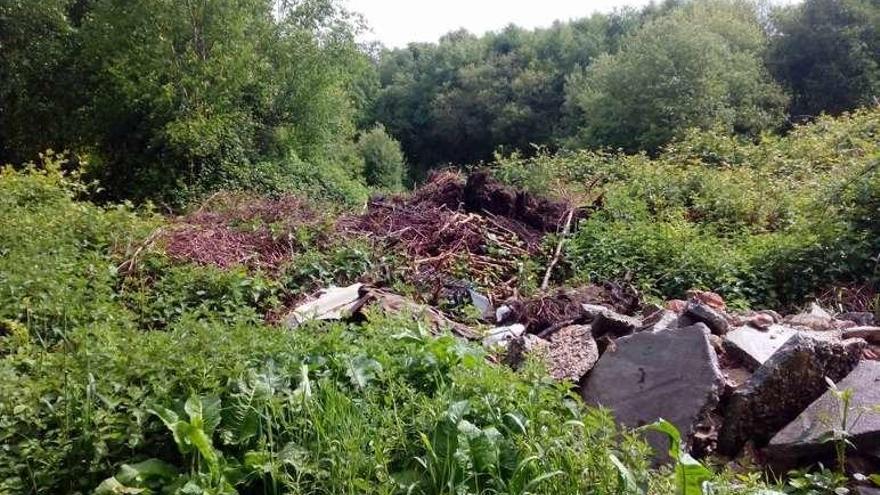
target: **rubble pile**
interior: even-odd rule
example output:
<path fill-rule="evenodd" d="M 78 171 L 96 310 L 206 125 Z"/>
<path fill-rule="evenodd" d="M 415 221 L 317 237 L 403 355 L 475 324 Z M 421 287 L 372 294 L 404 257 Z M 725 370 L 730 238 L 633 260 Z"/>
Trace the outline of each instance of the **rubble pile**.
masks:
<path fill-rule="evenodd" d="M 486 173 L 463 174 L 447 171 L 434 174 L 424 186 L 407 196 L 375 197 L 361 214 L 344 216 L 335 225 L 337 235 L 366 237 L 403 258 L 410 272 L 406 279 L 423 294 L 417 302 L 380 287 L 362 284 L 323 290 L 298 306 L 282 321 L 291 330 L 310 320 L 365 320 L 377 312 L 407 314 L 437 333 L 448 329 L 462 338 L 482 342 L 489 358 L 516 368 L 529 358 L 544 361 L 551 376 L 576 388 L 586 403 L 608 408 L 619 423 L 636 428 L 663 418 L 677 426 L 693 456 L 719 455 L 735 461 L 743 454 L 779 470 L 834 460 L 834 447 L 827 439 L 840 434 L 842 417 L 859 418 L 848 427 L 848 438 L 859 450 L 858 462 L 880 473 L 880 331 L 871 312 L 834 313 L 815 303 L 803 311 L 783 316 L 771 310 L 732 312 L 718 294 L 696 290 L 660 306 L 643 303 L 638 292 L 624 282 L 544 290 L 526 298 L 519 291 L 526 261 L 553 270 L 552 249 L 546 249 L 546 235 L 568 232 L 569 218 L 583 219 L 589 210 L 534 196 L 499 183 Z M 169 255 L 207 264 L 276 267 L 296 248 L 279 241 L 266 227 L 240 228 L 254 218 L 278 223 L 291 230 L 320 219 L 293 199 L 229 208 L 223 213 L 199 212 L 184 218 L 167 237 Z M 447 292 L 458 291 L 457 305 L 472 305 L 468 320 L 448 313 Z M 645 434 L 663 462 L 666 438 Z M 841 403 L 841 390 L 847 390 L 847 402 Z"/>

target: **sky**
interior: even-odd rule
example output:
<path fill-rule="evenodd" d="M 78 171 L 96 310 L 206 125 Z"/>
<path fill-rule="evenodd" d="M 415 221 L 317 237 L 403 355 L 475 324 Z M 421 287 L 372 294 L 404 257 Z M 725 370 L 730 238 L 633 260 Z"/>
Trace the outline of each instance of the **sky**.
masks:
<path fill-rule="evenodd" d="M 631 6 L 639 7 L 648 4 L 649 0 L 426 0 L 344 0 L 349 9 L 364 15 L 372 31 L 361 37 L 366 41 L 379 41 L 389 48 L 405 47 L 408 42 L 434 42 L 447 32 L 462 28 L 477 34 L 499 30 L 511 23 L 527 28 L 550 26 L 554 21 L 585 17 L 595 12 L 607 12 L 616 7 Z"/>

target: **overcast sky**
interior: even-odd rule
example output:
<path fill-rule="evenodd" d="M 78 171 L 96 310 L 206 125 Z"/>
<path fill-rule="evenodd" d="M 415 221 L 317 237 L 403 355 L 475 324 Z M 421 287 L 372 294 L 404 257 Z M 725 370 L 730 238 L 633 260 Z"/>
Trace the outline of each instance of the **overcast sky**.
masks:
<path fill-rule="evenodd" d="M 373 31 L 362 37 L 366 40 L 377 40 L 389 47 L 402 47 L 413 41 L 436 41 L 445 33 L 461 28 L 477 34 L 498 30 L 511 23 L 528 28 L 550 26 L 554 21 L 585 17 L 596 11 L 607 12 L 616 7 L 647 5 L 650 0 L 436 0 L 346 0 L 349 9 L 363 14 Z"/>

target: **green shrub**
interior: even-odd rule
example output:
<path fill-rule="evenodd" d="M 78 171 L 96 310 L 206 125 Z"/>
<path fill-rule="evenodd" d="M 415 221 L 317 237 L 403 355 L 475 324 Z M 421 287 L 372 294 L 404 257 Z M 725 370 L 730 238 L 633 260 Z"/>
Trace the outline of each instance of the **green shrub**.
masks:
<path fill-rule="evenodd" d="M 158 219 L 150 214 L 138 215 L 127 205 L 103 208 L 73 199 L 83 191 L 84 186 L 73 177 L 62 174 L 58 168 L 64 163 L 55 155 L 46 155 L 41 168 L 31 164 L 20 173 L 7 167 L 0 171 L 0 316 L 26 325 L 34 337 L 49 343 L 64 337 L 69 329 L 98 322 L 131 325 L 133 315 L 115 301 L 115 286 L 120 280 L 115 270 L 127 253 L 157 225 Z"/>
<path fill-rule="evenodd" d="M 542 153 L 533 158 L 498 157 L 495 167 L 501 179 L 540 192 L 567 190 L 572 198 L 592 205 L 599 197 L 600 210 L 580 226 L 568 249 L 567 259 L 579 279 L 610 279 L 630 277 L 647 293 L 663 297 L 682 297 L 689 288 L 713 289 L 738 304 L 756 304 L 779 307 L 797 304 L 835 285 L 875 286 L 880 280 L 877 260 L 879 227 L 876 221 L 880 192 L 877 161 L 880 157 L 880 110 L 870 109 L 837 118 L 823 118 L 810 125 L 798 126 L 786 137 L 766 136 L 755 142 L 714 132 L 690 132 L 686 138 L 671 145 L 657 158 L 586 152 L 566 152 L 553 156 Z"/>
<path fill-rule="evenodd" d="M 386 133 L 384 126 L 380 124 L 360 135 L 357 144 L 358 150 L 364 162 L 364 171 L 367 184 L 374 187 L 390 190 L 398 190 L 402 188 L 404 176 L 406 172 L 405 168 L 404 156 L 399 143 Z"/>

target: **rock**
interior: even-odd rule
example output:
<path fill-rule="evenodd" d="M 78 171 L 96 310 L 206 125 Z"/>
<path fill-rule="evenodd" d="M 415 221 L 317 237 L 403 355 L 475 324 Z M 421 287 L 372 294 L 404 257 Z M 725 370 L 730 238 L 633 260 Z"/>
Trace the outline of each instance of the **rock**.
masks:
<path fill-rule="evenodd" d="M 815 302 L 811 304 L 811 311 L 788 316 L 783 320 L 791 325 L 803 327 L 819 331 L 828 330 L 834 328 L 833 323 L 833 317 Z"/>
<path fill-rule="evenodd" d="M 521 324 L 515 324 L 508 326 L 495 328 L 490 331 L 483 340 L 483 346 L 489 348 L 497 346 L 506 346 L 509 342 L 518 338 L 525 333 L 525 326 Z"/>
<path fill-rule="evenodd" d="M 726 420 L 719 439 L 719 451 L 733 457 L 747 441 L 752 440 L 759 447 L 765 445 L 775 433 L 791 421 L 812 402 L 824 393 L 827 387 L 825 376 L 835 381 L 842 379 L 858 364 L 861 352 L 865 345 L 864 341 L 852 340 L 843 342 L 823 341 L 798 333 L 788 339 L 786 343 L 752 375 L 750 379 L 731 396 L 725 412 Z"/>
<path fill-rule="evenodd" d="M 686 309 L 688 304 L 687 301 L 677 299 L 675 300 L 666 301 L 665 308 L 678 314 L 683 313 Z"/>
<path fill-rule="evenodd" d="M 779 325 L 773 325 L 765 331 L 758 330 L 750 326 L 743 326 L 728 333 L 724 339 L 724 349 L 738 359 L 749 369 L 753 371 L 762 365 L 781 347 L 793 336 L 798 332 L 794 329 Z"/>
<path fill-rule="evenodd" d="M 494 315 L 495 311 L 489 298 L 482 294 L 472 289 L 468 288 L 467 290 L 472 304 L 480 315 L 481 319 L 489 322 Z"/>
<path fill-rule="evenodd" d="M 653 313 L 643 320 L 643 324 L 638 331 L 646 331 L 657 332 L 678 327 L 679 316 L 677 313 L 663 309 Z"/>
<path fill-rule="evenodd" d="M 770 328 L 775 322 L 774 318 L 770 315 L 763 313 L 757 313 L 746 320 L 746 324 L 758 329 L 762 330 L 766 330 Z"/>
<path fill-rule="evenodd" d="M 717 293 L 706 291 L 693 290 L 688 292 L 689 299 L 706 305 L 718 311 L 722 312 L 726 311 L 726 305 L 722 297 Z"/>
<path fill-rule="evenodd" d="M 771 310 L 761 310 L 757 312 L 757 314 L 761 314 L 769 316 L 773 321 L 774 323 L 778 323 L 782 322 L 783 319 L 781 315 L 775 311 Z"/>
<path fill-rule="evenodd" d="M 787 466 L 799 465 L 804 462 L 817 462 L 833 456 L 835 446 L 826 439 L 833 429 L 841 427 L 842 402 L 832 391 L 827 391 L 796 418 L 774 436 L 765 450 L 765 455 L 775 463 Z M 838 391 L 851 390 L 852 396 L 847 429 L 851 435 L 849 439 L 854 445 L 856 451 L 866 448 L 880 446 L 880 411 L 869 411 L 880 404 L 880 362 L 866 361 L 861 363 L 848 375 L 836 384 Z"/>
<path fill-rule="evenodd" d="M 870 487 L 864 485 L 856 487 L 856 495 L 880 495 L 880 488 Z"/>
<path fill-rule="evenodd" d="M 321 291 L 316 299 L 295 308 L 285 319 L 284 323 L 289 328 L 295 328 L 308 320 L 338 320 L 351 315 L 362 304 L 361 297 L 361 290 L 364 284 L 355 284 L 344 288 L 332 287 Z"/>
<path fill-rule="evenodd" d="M 880 327 L 867 326 L 855 327 L 842 331 L 842 337 L 846 339 L 853 338 L 861 338 L 872 344 L 880 344 Z"/>
<path fill-rule="evenodd" d="M 584 315 L 587 320 L 592 321 L 600 315 L 609 312 L 613 312 L 613 310 L 607 307 L 601 305 L 593 304 L 585 304 L 587 303 L 581 305 L 582 310 Z"/>
<path fill-rule="evenodd" d="M 507 318 L 512 314 L 512 309 L 507 305 L 502 305 L 496 309 L 495 315 L 496 319 L 496 323 L 504 323 Z"/>
<path fill-rule="evenodd" d="M 726 334 L 730 327 L 729 323 L 724 314 L 705 304 L 698 302 L 690 302 L 685 311 L 684 316 L 688 318 L 695 323 L 704 323 L 711 330 L 713 334 L 720 335 Z"/>
<path fill-rule="evenodd" d="M 872 326 L 875 321 L 875 317 L 874 313 L 868 312 L 847 312 L 836 315 L 836 319 L 841 320 L 852 321 L 858 326 Z"/>
<path fill-rule="evenodd" d="M 551 376 L 558 380 L 568 380 L 577 382 L 594 367 L 599 358 L 599 352 L 598 347 L 592 336 L 590 326 L 580 325 L 572 325 L 561 329 L 553 334 L 549 339 L 550 342 L 546 356 L 548 360 L 548 366 Z"/>
<path fill-rule="evenodd" d="M 688 327 L 672 329 L 657 333 L 644 332 L 617 339 L 614 349 L 609 348 L 582 382 L 582 395 L 587 403 L 609 408 L 618 422 L 629 427 L 636 427 L 651 423 L 660 418 L 668 420 L 678 428 L 689 445 L 698 425 L 716 405 L 724 385 L 724 379 L 719 368 L 717 357 L 709 342 L 709 329 L 704 325 L 699 324 Z M 666 452 L 666 440 L 650 433 L 647 440 L 659 452 Z"/>
<path fill-rule="evenodd" d="M 611 335 L 617 337 L 628 335 L 633 333 L 641 327 L 641 322 L 635 318 L 619 314 L 610 310 L 606 310 L 597 314 L 592 322 L 592 330 L 594 337 L 598 337 L 606 335 Z"/>

